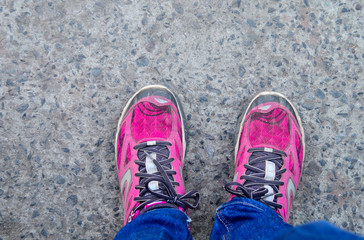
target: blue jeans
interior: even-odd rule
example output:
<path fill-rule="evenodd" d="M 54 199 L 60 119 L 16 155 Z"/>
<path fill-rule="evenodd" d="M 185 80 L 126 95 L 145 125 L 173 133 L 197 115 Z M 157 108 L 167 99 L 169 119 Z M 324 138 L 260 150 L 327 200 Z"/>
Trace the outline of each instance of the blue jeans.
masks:
<path fill-rule="evenodd" d="M 278 214 L 269 207 L 261 203 L 251 199 L 243 198 L 234 198 L 217 209 L 214 225 L 210 236 L 210 240 L 221 239 L 225 240 L 244 239 L 341 239 L 364 239 L 351 233 L 339 229 L 333 225 L 324 221 L 316 222 L 294 227 L 282 221 Z M 179 210 L 167 208 L 163 208 L 150 211 L 140 215 L 130 223 L 123 227 L 117 234 L 115 239 L 132 240 L 142 240 L 169 239 L 188 240 L 192 239 L 191 233 L 188 229 L 188 225 L 190 221 L 189 217 Z"/>

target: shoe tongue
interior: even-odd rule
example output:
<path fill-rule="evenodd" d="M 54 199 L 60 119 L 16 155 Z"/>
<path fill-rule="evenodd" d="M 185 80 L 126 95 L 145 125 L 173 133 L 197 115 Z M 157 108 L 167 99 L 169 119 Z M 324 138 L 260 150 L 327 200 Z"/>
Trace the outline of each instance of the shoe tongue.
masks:
<path fill-rule="evenodd" d="M 283 159 L 281 158 L 277 159 L 277 155 L 276 154 L 264 153 L 265 155 L 263 158 L 261 155 L 257 155 L 253 153 L 250 157 L 248 161 L 249 164 L 264 171 L 266 175 L 262 176 L 259 176 L 267 180 L 273 180 L 272 177 L 272 172 L 274 168 L 274 180 L 279 180 L 279 177 L 275 176 L 275 172 L 277 172 L 283 164 Z M 263 184 L 257 184 L 249 187 L 250 189 L 255 190 L 261 189 L 265 187 L 264 186 Z M 248 169 L 245 174 L 246 175 L 256 174 L 256 172 Z M 256 181 L 246 180 L 244 184 L 245 185 L 249 185 L 255 182 Z M 258 157 L 263 159 L 253 164 L 250 163 L 255 160 Z M 269 169 L 266 169 L 267 166 L 269 166 Z M 275 159 L 273 160 L 268 160 L 270 159 Z M 274 163 L 274 167 L 273 169 L 273 165 Z"/>
<path fill-rule="evenodd" d="M 151 145 L 143 148 L 139 149 L 137 155 L 139 159 L 141 159 L 145 158 L 145 172 L 149 174 L 151 174 L 158 173 L 158 169 L 156 165 L 155 165 L 153 161 L 154 159 L 160 162 L 164 160 L 168 159 L 170 153 L 167 147 L 162 145 Z M 154 191 L 161 192 L 163 191 L 164 186 L 161 186 L 158 181 L 152 181 L 148 183 L 149 188 Z M 169 176 L 170 180 L 173 181 L 173 177 Z M 171 168 L 171 164 L 168 164 L 168 167 Z"/>
<path fill-rule="evenodd" d="M 139 149 L 137 155 L 139 159 L 143 159 L 142 158 L 145 153 L 149 153 L 149 156 L 154 158 L 155 159 L 160 162 L 161 161 L 167 159 L 165 156 L 169 156 L 169 151 L 167 147 L 159 145 L 150 145 L 152 146 L 147 146 L 143 148 Z M 157 152 L 160 153 L 162 154 L 157 154 Z"/>

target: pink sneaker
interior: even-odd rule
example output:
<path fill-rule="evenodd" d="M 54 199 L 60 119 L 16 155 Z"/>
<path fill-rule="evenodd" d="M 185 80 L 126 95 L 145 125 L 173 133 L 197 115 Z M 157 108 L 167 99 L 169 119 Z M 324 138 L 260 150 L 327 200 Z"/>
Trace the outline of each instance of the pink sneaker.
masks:
<path fill-rule="evenodd" d="M 176 208 L 186 213 L 188 208 L 196 208 L 199 201 L 199 192 L 193 191 L 185 194 L 182 173 L 186 144 L 185 138 L 182 108 L 174 94 L 167 87 L 156 85 L 145 87 L 136 93 L 129 101 L 123 111 L 119 120 L 116 138 L 115 149 L 118 171 L 118 177 L 120 185 L 124 215 L 124 226 L 140 214 L 147 211 L 158 208 Z M 194 203 L 188 203 L 191 199 Z"/>
<path fill-rule="evenodd" d="M 254 98 L 250 104 L 241 122 L 237 138 L 235 149 L 235 160 L 236 168 L 233 182 L 227 183 L 224 188 L 231 194 L 231 199 L 236 196 L 250 198 L 259 201 L 271 207 L 282 217 L 283 221 L 287 222 L 289 218 L 292 202 L 298 186 L 302 170 L 305 149 L 304 134 L 301 121 L 297 111 L 288 99 L 279 93 L 269 92 L 263 92 Z"/>

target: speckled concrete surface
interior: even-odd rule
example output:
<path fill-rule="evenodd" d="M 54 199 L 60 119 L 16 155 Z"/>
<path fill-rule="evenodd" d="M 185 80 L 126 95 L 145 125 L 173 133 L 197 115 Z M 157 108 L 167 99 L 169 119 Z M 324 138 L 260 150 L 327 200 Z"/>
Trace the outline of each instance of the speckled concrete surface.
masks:
<path fill-rule="evenodd" d="M 207 239 L 212 226 L 215 209 L 229 197 L 221 188 L 223 180 L 231 180 L 233 173 L 233 137 L 238 118 L 254 95 L 263 90 L 276 90 L 286 95 L 297 105 L 302 117 L 307 138 L 307 156 L 298 195 L 294 203 L 291 223 L 295 225 L 319 219 L 325 219 L 351 231 L 364 234 L 364 171 L 363 158 L 364 136 L 363 101 L 364 80 L 363 73 L 364 51 L 364 2 L 339 0 L 323 1 L 306 0 L 279 1 L 201 1 L 77 1 L 1 0 L 0 5 L 0 155 L 0 239 L 111 239 L 122 226 L 122 215 L 116 171 L 113 142 L 118 118 L 128 98 L 140 88 L 148 84 L 166 84 L 178 93 L 188 118 L 189 145 L 184 174 L 187 188 L 200 190 L 202 199 L 198 210 L 191 212 L 194 239 Z"/>

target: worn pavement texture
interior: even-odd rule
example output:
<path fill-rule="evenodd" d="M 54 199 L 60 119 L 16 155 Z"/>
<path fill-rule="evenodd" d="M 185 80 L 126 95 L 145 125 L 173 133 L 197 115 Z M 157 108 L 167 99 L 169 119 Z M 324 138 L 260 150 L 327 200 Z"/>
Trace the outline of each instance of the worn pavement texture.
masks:
<path fill-rule="evenodd" d="M 191 229 L 195 239 L 208 239 L 216 208 L 228 199 L 228 195 L 222 188 L 223 182 L 232 180 L 234 168 L 233 157 L 233 140 L 238 118 L 254 95 L 267 89 L 284 93 L 297 107 L 302 117 L 305 130 L 307 151 L 302 178 L 292 211 L 291 224 L 296 225 L 320 219 L 329 221 L 342 228 L 364 235 L 364 166 L 363 162 L 364 134 L 363 104 L 364 78 L 364 2 L 360 0 L 291 0 L 223 1 L 207 0 L 185 1 L 84 1 L 0 0 L 0 239 L 112 239 L 123 224 L 120 194 L 114 157 L 114 136 L 121 111 L 134 92 L 147 84 L 166 84 L 179 95 L 187 116 L 189 142 L 184 173 L 187 190 L 198 189 L 202 196 L 199 208 L 189 213 L 192 221 Z"/>

